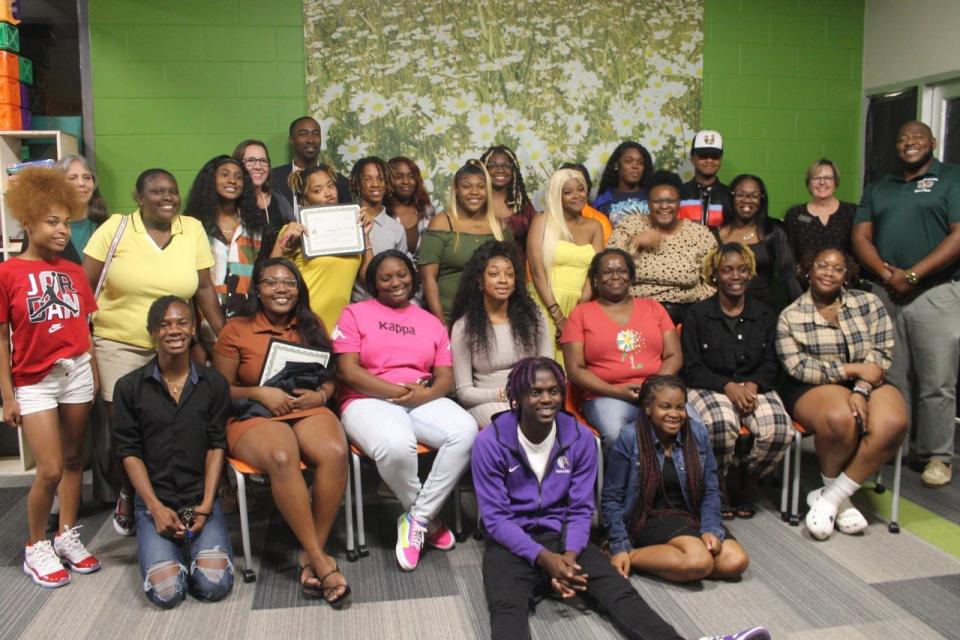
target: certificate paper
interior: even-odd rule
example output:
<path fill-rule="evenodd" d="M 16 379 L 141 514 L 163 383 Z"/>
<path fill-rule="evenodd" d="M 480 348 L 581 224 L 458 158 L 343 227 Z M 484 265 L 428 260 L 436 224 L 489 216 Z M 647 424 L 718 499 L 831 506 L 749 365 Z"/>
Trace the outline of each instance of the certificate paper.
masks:
<path fill-rule="evenodd" d="M 347 255 L 361 253 L 365 250 L 364 236 L 359 214 L 360 208 L 358 204 L 337 204 L 305 207 L 299 210 L 300 223 L 306 228 L 302 237 L 304 255 L 308 258 L 331 255 Z"/>
<path fill-rule="evenodd" d="M 330 352 L 320 349 L 278 339 L 273 337 L 269 343 L 267 353 L 259 380 L 259 385 L 263 386 L 265 382 L 284 369 L 285 365 L 289 362 L 306 363 L 319 363 L 326 367 L 330 359 Z"/>

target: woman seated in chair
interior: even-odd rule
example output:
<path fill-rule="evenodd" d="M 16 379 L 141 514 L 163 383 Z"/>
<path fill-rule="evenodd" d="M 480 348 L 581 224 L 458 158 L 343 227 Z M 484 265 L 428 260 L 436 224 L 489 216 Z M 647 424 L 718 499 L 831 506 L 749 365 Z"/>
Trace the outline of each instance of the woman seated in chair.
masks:
<path fill-rule="evenodd" d="M 636 274 L 633 259 L 622 249 L 608 248 L 595 256 L 587 273 L 595 299 L 580 304 L 572 311 L 561 336 L 565 364 L 570 381 L 584 391 L 583 413 L 590 424 L 599 430 L 605 456 L 616 441 L 622 428 L 635 423 L 640 412 L 637 402 L 641 385 L 649 376 L 657 374 L 676 374 L 682 366 L 680 342 L 673 323 L 663 306 L 653 298 L 635 298 L 628 292 Z"/>
<path fill-rule="evenodd" d="M 301 545 L 299 579 L 304 596 L 323 599 L 332 605 L 340 605 L 351 591 L 335 562 L 324 549 L 344 493 L 347 475 L 345 436 L 340 422 L 326 406 L 336 389 L 332 368 L 325 369 L 313 388 L 293 388 L 290 393 L 280 387 L 260 386 L 259 378 L 272 339 L 278 339 L 330 351 L 330 343 L 317 316 L 311 310 L 307 287 L 297 268 L 285 258 L 270 258 L 256 265 L 252 277 L 252 291 L 246 307 L 226 324 L 215 345 L 214 366 L 229 381 L 235 416 L 227 423 L 227 440 L 231 455 L 261 469 L 270 477 L 272 494 L 279 510 Z M 312 487 L 308 488 L 300 469 L 301 460 L 316 470 Z"/>
<path fill-rule="evenodd" d="M 375 256 L 367 269 L 365 286 L 372 298 L 346 306 L 333 332 L 333 347 L 338 356 L 338 374 L 343 384 L 340 400 L 343 423 L 349 439 L 373 459 L 380 474 L 405 509 L 398 519 L 397 561 L 407 572 L 417 567 L 424 541 L 444 551 L 454 547 L 454 536 L 438 517 L 440 509 L 470 462 L 470 454 L 478 423 L 462 408 L 446 396 L 453 390 L 452 358 L 446 330 L 440 319 L 410 302 L 420 283 L 410 256 L 397 250 L 387 250 Z M 424 483 L 418 479 L 417 442 L 438 449 L 432 469 Z"/>
<path fill-rule="evenodd" d="M 900 391 L 885 381 L 885 373 L 890 366 L 894 340 L 893 325 L 880 300 L 874 294 L 846 287 L 857 280 L 858 269 L 851 257 L 838 249 L 826 248 L 801 265 L 801 272 L 809 284 L 809 289 L 781 313 L 777 328 L 777 352 L 790 379 L 780 392 L 787 410 L 813 435 L 824 486 L 809 493 L 806 526 L 815 539 L 827 539 L 835 529 L 848 534 L 858 533 L 868 526 L 865 517 L 848 501 L 861 484 L 897 453 L 908 424 L 906 405 Z"/>
<path fill-rule="evenodd" d="M 703 266 L 703 278 L 718 288 L 714 296 L 691 307 L 687 314 L 681 337 L 683 349 L 683 377 L 690 387 L 688 396 L 691 404 L 698 410 L 711 434 L 723 496 L 728 468 L 733 462 L 741 426 L 747 427 L 753 437 L 752 446 L 741 462 L 734 489 L 734 507 L 724 498 L 724 519 L 753 517 L 755 510 L 752 500 L 753 488 L 758 480 L 775 470 L 793 437 L 792 421 L 773 387 L 779 366 L 774 348 L 777 316 L 767 305 L 749 294 L 748 283 L 756 272 L 754 255 L 746 245 L 734 241 L 708 253 Z"/>
<path fill-rule="evenodd" d="M 715 461 L 709 435 L 702 423 L 686 416 L 686 385 L 677 376 L 653 376 L 643 384 L 638 401 L 641 411 L 635 428 L 623 430 L 610 455 L 602 495 L 602 514 L 610 535 L 611 564 L 626 578 L 633 568 L 675 582 L 688 582 L 708 578 L 721 579 L 738 577 L 746 570 L 749 560 L 743 548 L 729 535 L 721 524 L 720 499 Z"/>
<path fill-rule="evenodd" d="M 543 315 L 526 288 L 523 267 L 512 243 L 490 241 L 481 246 L 468 261 L 455 299 L 451 317 L 453 321 L 451 344 L 457 398 L 476 420 L 481 428 L 490 424 L 493 414 L 510 409 L 506 396 L 506 381 L 511 369 L 522 358 L 534 356 L 551 357 L 554 351 L 552 338 Z"/>

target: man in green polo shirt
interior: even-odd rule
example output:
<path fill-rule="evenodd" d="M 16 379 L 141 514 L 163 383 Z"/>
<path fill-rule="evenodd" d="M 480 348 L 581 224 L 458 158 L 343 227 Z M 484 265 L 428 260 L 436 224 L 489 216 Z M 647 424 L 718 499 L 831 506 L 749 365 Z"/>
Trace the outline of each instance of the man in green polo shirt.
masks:
<path fill-rule="evenodd" d="M 950 483 L 954 444 L 957 376 L 960 365 L 960 192 L 960 166 L 939 163 L 933 156 L 936 143 L 928 126 L 916 121 L 905 123 L 898 133 L 897 148 L 901 170 L 900 175 L 889 175 L 867 187 L 855 217 L 852 239 L 857 258 L 883 286 L 873 287 L 895 317 L 896 332 L 894 361 L 887 378 L 901 389 L 911 406 L 917 433 L 917 455 L 926 464 L 921 481 L 926 487 L 937 488 Z"/>

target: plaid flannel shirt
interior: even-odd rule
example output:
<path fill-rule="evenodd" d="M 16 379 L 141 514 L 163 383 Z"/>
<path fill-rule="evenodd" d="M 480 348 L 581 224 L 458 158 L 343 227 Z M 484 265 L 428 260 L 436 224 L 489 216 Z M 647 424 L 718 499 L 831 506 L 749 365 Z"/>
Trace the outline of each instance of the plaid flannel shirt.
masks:
<path fill-rule="evenodd" d="M 890 367 L 894 341 L 894 331 L 892 322 L 880 300 L 872 293 L 856 290 L 841 291 L 841 304 L 837 316 L 839 326 L 832 326 L 817 312 L 809 290 L 782 311 L 778 321 L 776 347 L 784 368 L 791 377 L 808 384 L 838 383 L 846 380 L 842 365 L 850 363 L 875 363 L 885 371 Z"/>

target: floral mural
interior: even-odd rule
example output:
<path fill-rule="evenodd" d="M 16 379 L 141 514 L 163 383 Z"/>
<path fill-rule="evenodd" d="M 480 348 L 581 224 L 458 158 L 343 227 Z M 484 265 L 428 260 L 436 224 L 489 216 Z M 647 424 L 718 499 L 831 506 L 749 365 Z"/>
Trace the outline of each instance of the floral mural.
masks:
<path fill-rule="evenodd" d="M 686 161 L 689 143 L 699 124 L 702 77 L 702 0 L 647 0 L 640 2 L 529 0 L 465 2 L 454 0 L 419 0 L 413 3 L 384 3 L 372 0 L 304 0 L 307 96 L 310 113 L 322 124 L 326 157 L 345 173 L 359 157 L 409 155 L 420 165 L 435 203 L 442 203 L 453 172 L 468 158 L 477 157 L 491 144 L 506 144 L 516 150 L 530 195 L 538 209 L 542 209 L 542 192 L 552 171 L 564 161 L 584 162 L 596 181 L 612 149 L 623 139 L 635 139 L 650 150 L 658 168 L 674 169 L 689 177 Z"/>

